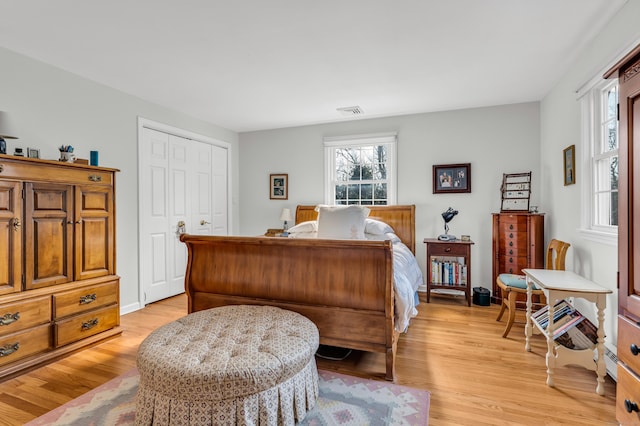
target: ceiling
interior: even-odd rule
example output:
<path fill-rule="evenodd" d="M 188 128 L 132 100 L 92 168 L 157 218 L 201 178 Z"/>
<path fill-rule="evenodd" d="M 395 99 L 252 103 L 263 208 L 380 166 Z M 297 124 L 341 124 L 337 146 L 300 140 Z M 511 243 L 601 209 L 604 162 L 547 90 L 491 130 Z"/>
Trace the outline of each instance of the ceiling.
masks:
<path fill-rule="evenodd" d="M 535 101 L 540 100 L 553 86 L 579 52 L 627 0 L 320 0 L 134 0 L 0 0 L 0 46 L 155 103 L 160 104 L 237 132 L 242 132 L 347 120 Z M 335 109 L 359 105 L 364 114 L 345 116 Z"/>

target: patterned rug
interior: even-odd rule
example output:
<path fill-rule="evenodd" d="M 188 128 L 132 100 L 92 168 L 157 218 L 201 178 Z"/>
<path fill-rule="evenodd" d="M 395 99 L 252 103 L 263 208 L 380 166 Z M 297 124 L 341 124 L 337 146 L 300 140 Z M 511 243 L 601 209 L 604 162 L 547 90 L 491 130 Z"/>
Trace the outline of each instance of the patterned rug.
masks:
<path fill-rule="evenodd" d="M 319 369 L 319 387 L 320 395 L 315 407 L 307 415 L 301 424 L 317 426 L 324 425 L 428 425 L 430 392 L 384 382 L 364 379 L 340 374 Z M 138 371 L 134 369 L 28 423 L 27 426 L 46 425 L 87 425 L 96 426 L 133 425 L 135 414 L 135 396 L 138 386 Z"/>

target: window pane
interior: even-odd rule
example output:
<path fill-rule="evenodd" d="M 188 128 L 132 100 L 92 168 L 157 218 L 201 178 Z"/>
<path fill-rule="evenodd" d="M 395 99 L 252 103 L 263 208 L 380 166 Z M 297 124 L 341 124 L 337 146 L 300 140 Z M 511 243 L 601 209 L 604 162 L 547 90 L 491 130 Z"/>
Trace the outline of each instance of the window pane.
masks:
<path fill-rule="evenodd" d="M 380 184 L 375 184 L 375 191 L 374 196 L 376 200 L 385 200 L 386 202 L 387 196 L 387 184 L 385 183 L 378 183 Z"/>
<path fill-rule="evenodd" d="M 609 166 L 610 172 L 611 189 L 613 190 L 617 190 L 618 188 L 618 156 L 613 156 L 615 157 L 611 157 Z"/>
<path fill-rule="evenodd" d="M 350 184 L 348 185 L 348 189 L 347 198 L 350 200 L 359 200 L 360 196 L 360 185 L 358 184 Z"/>
<path fill-rule="evenodd" d="M 347 198 L 347 186 L 345 185 L 336 185 L 335 188 L 335 197 L 336 201 L 341 200 L 346 200 Z"/>
<path fill-rule="evenodd" d="M 618 89 L 616 85 L 607 91 L 606 96 L 606 115 L 605 113 L 606 120 L 617 120 L 618 93 L 617 94 Z"/>
<path fill-rule="evenodd" d="M 618 140 L 617 129 L 618 131 L 617 121 L 612 121 L 608 123 L 606 131 L 606 150 L 609 151 L 618 149 Z"/>

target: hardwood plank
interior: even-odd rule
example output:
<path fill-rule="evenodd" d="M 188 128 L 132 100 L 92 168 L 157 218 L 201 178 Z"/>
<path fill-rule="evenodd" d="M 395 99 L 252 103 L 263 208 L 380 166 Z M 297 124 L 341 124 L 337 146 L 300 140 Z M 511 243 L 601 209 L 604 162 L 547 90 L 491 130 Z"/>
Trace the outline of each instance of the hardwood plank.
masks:
<path fill-rule="evenodd" d="M 473 305 L 469 307 L 460 299 L 434 297 L 429 304 L 423 302 L 419 307 L 419 316 L 412 321 L 409 331 L 400 338 L 396 366 L 398 384 L 429 390 L 431 394 L 430 425 L 528 425 L 532 424 L 615 425 L 615 383 L 607 376 L 604 397 L 595 394 L 596 374 L 579 367 L 556 368 L 556 388 L 547 387 L 545 360 L 546 344 L 542 336 L 533 336 L 531 353 L 524 351 L 524 315 L 521 311 L 508 338 L 501 338 L 505 322 L 495 322 L 499 306 L 482 307 Z M 186 297 L 181 295 L 149 305 L 140 311 L 122 316 L 121 323 L 124 330 L 121 336 L 0 384 L 0 424 L 19 425 L 38 416 L 135 367 L 138 344 L 154 329 L 187 314 Z M 355 352 L 344 361 L 317 360 L 320 368 L 383 381 L 385 369 L 385 354 Z"/>

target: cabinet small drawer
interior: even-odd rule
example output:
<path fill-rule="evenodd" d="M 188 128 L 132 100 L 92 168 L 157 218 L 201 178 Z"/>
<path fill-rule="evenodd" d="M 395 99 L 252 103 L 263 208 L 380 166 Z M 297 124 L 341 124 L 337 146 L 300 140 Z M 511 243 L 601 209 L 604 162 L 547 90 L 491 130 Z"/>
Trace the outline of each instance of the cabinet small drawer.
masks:
<path fill-rule="evenodd" d="M 119 324 L 119 309 L 118 305 L 112 306 L 85 313 L 66 319 L 59 321 L 55 324 L 55 346 L 59 347 L 77 341 L 115 327 Z"/>
<path fill-rule="evenodd" d="M 527 258 L 522 256 L 500 256 L 499 259 L 498 273 L 521 274 L 521 270 L 528 267 Z"/>
<path fill-rule="evenodd" d="M 24 358 L 34 354 L 46 351 L 51 348 L 51 341 L 50 334 L 51 324 L 46 324 L 11 334 L 0 338 L 0 365 L 4 365 Z"/>
<path fill-rule="evenodd" d="M 468 254 L 467 251 L 468 247 L 467 245 L 452 243 L 446 243 L 442 244 L 429 244 L 429 254 L 432 256 L 464 256 Z"/>
<path fill-rule="evenodd" d="M 617 346 L 619 359 L 637 373 L 640 374 L 640 327 L 625 317 L 619 316 L 618 319 L 618 342 Z"/>
<path fill-rule="evenodd" d="M 499 225 L 499 230 L 503 233 L 513 231 L 518 231 L 527 232 L 527 217 L 524 215 L 501 215 Z"/>
<path fill-rule="evenodd" d="M 640 408 L 640 379 L 623 365 L 618 362 L 617 375 L 616 398 L 616 418 L 621 424 L 625 425 L 640 424 L 640 413 L 636 411 L 629 412 L 628 408 L 635 404 Z"/>
<path fill-rule="evenodd" d="M 47 324 L 51 322 L 51 301 L 49 296 L 44 296 L 17 302 L 0 305 L 0 337 L 41 324 Z"/>
<path fill-rule="evenodd" d="M 53 295 L 53 300 L 54 318 L 58 319 L 90 310 L 100 307 L 118 303 L 118 285 L 117 281 L 107 283 L 93 286 L 84 287 L 77 289 L 59 293 Z"/>

